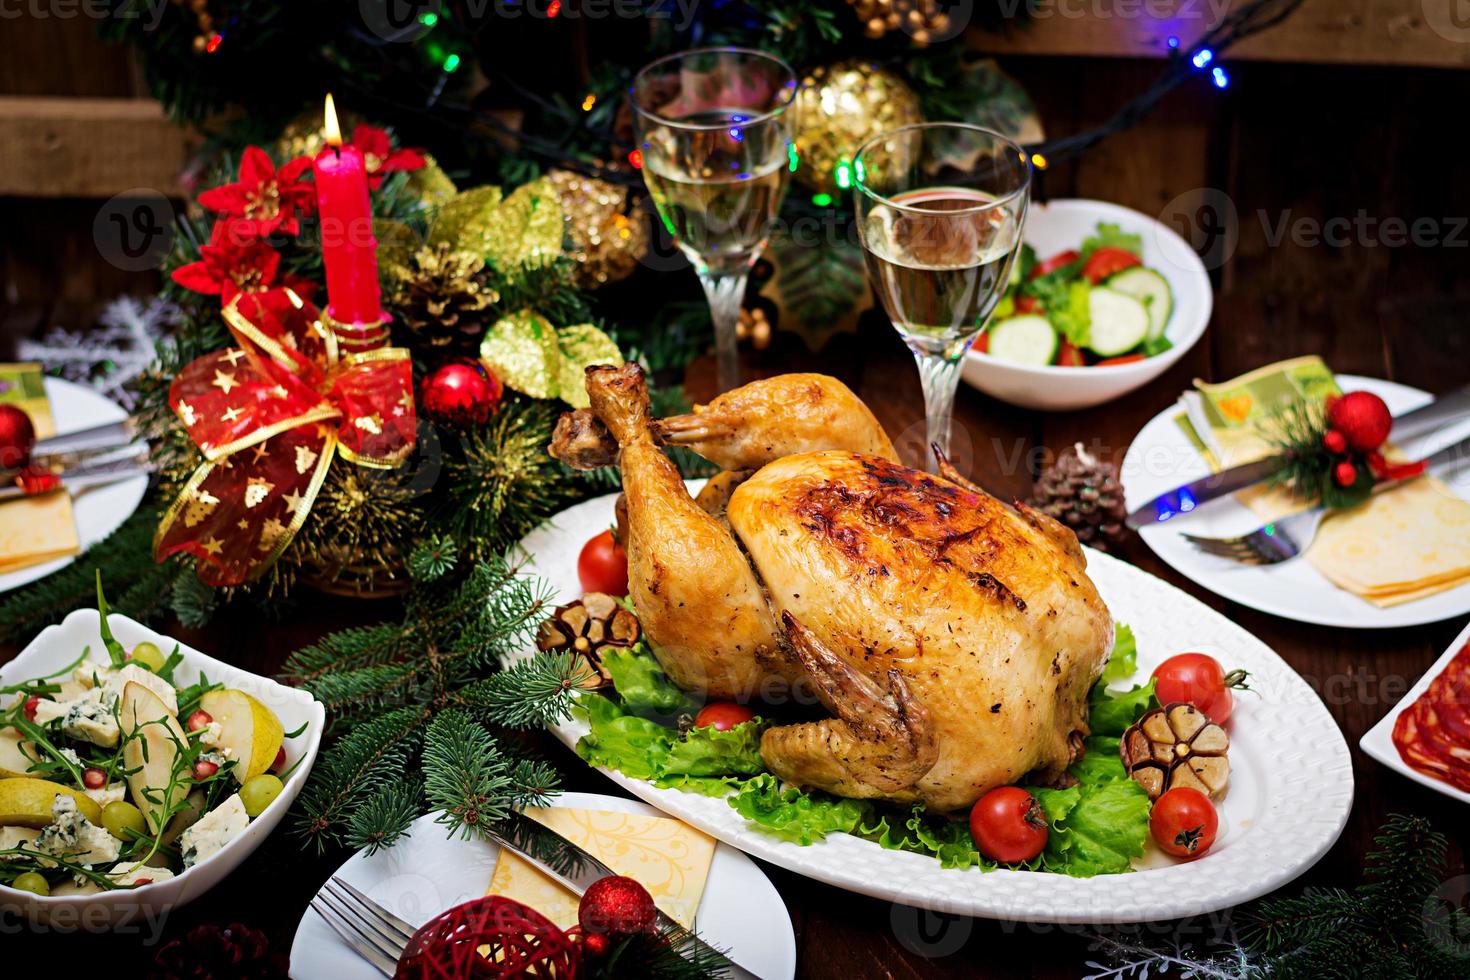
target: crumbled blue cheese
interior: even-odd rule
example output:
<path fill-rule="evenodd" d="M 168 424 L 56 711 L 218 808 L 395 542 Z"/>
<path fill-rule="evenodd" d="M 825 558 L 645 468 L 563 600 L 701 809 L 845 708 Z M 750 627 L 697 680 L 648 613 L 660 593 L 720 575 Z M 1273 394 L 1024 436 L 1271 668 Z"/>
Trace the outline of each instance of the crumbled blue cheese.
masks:
<path fill-rule="evenodd" d="M 28 847 L 34 851 L 33 844 L 40 834 L 39 830 L 27 827 L 8 826 L 0 828 L 0 851 Z M 2 855 L 0 861 L 19 859 L 17 855 Z"/>
<path fill-rule="evenodd" d="M 125 782 L 117 781 L 100 788 L 83 790 L 84 794 L 97 803 L 99 807 L 104 807 L 113 802 L 120 802 L 125 799 L 127 787 Z"/>
<path fill-rule="evenodd" d="M 81 760 L 78 754 L 73 750 L 69 748 L 61 748 L 58 753 L 73 765 L 80 767 Z"/>
<path fill-rule="evenodd" d="M 173 872 L 167 868 L 155 867 L 139 864 L 129 864 L 109 873 L 108 877 L 124 887 L 129 887 L 142 885 L 170 879 L 174 877 Z"/>
<path fill-rule="evenodd" d="M 122 667 L 107 671 L 103 685 L 104 703 L 120 701 L 125 684 L 129 682 L 137 683 L 150 691 L 160 699 L 171 714 L 177 715 L 178 708 L 176 692 L 173 685 L 149 671 L 135 664 L 127 664 Z"/>
<path fill-rule="evenodd" d="M 215 721 L 211 721 L 198 731 L 198 737 L 201 744 L 213 748 L 217 748 L 222 734 L 222 723 Z"/>
<path fill-rule="evenodd" d="M 218 766 L 223 767 L 228 760 L 228 752 L 206 751 L 197 756 L 199 761 L 211 762 Z"/>
<path fill-rule="evenodd" d="M 116 699 L 109 699 L 103 689 L 94 689 L 82 698 L 60 702 L 44 699 L 36 703 L 35 722 L 44 727 L 58 720 L 63 734 L 103 747 L 115 747 L 121 733 L 111 710 Z"/>
<path fill-rule="evenodd" d="M 35 850 L 79 864 L 89 866 L 116 861 L 122 844 L 104 829 L 91 824 L 82 816 L 73 797 L 66 793 L 58 793 L 52 805 L 52 823 L 41 831 L 34 844 Z"/>
<path fill-rule="evenodd" d="M 182 833 L 179 842 L 184 867 L 188 868 L 209 858 L 245 830 L 249 823 L 249 816 L 240 797 L 237 792 Z"/>

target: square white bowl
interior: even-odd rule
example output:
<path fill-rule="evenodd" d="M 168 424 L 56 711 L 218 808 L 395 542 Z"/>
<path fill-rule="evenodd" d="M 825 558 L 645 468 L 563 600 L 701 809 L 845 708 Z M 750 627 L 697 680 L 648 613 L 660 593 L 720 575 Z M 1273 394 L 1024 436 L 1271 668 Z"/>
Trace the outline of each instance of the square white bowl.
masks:
<path fill-rule="evenodd" d="M 1361 737 L 1360 746 L 1365 753 L 1392 769 L 1419 783 L 1462 802 L 1470 803 L 1470 793 L 1465 792 L 1439 779 L 1414 769 L 1403 760 L 1392 740 L 1392 732 L 1399 716 L 1416 701 L 1470 640 L 1470 625 L 1468 623 L 1442 655 L 1382 720 Z"/>
<path fill-rule="evenodd" d="M 129 889 L 113 890 L 85 896 L 39 896 L 0 885 L 0 909 L 21 907 L 26 917 L 72 929 L 83 923 L 91 929 L 109 924 L 157 917 L 202 895 L 233 871 L 278 825 L 299 794 L 316 759 L 325 723 L 325 707 L 306 691 L 292 688 L 217 660 L 126 617 L 112 613 L 108 622 L 116 638 L 127 650 L 144 641 L 153 643 L 167 655 L 177 645 L 184 661 L 175 669 L 175 679 L 181 686 L 196 683 L 202 671 L 212 681 L 249 693 L 276 714 L 287 733 L 307 725 L 300 737 L 285 740 L 286 767 L 292 771 L 281 793 L 244 831 L 213 856 L 169 879 Z M 0 667 L 0 687 L 57 673 L 76 660 L 86 646 L 88 662 L 108 663 L 100 631 L 100 615 L 94 610 L 78 610 L 68 615 L 61 624 L 47 627 L 13 660 Z"/>

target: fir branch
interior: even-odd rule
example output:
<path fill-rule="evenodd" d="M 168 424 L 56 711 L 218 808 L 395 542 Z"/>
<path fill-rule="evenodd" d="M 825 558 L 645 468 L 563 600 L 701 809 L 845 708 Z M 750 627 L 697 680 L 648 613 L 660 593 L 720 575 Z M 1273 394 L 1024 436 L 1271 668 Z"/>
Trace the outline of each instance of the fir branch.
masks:
<path fill-rule="evenodd" d="M 483 835 L 483 824 L 505 818 L 518 800 L 517 788 L 510 775 L 511 766 L 491 736 L 467 713 L 457 710 L 440 712 L 429 729 L 423 756 L 425 794 L 432 808 L 439 813 L 436 822 L 448 827 L 451 835 L 467 839 L 474 835 Z"/>
<path fill-rule="evenodd" d="M 423 707 L 404 707 L 388 713 L 358 726 L 324 753 L 313 771 L 298 801 L 297 833 L 315 845 L 319 853 L 329 844 L 343 843 L 354 810 L 376 797 L 381 786 L 403 781 L 403 775 L 421 740 L 432 713 Z M 360 836 L 373 830 L 360 822 L 351 831 Z"/>
<path fill-rule="evenodd" d="M 411 575 L 415 582 L 428 583 L 438 580 L 453 570 L 457 563 L 458 551 L 455 539 L 431 534 L 416 547 L 409 557 L 408 566 Z"/>
<path fill-rule="evenodd" d="M 569 719 L 578 688 L 592 677 L 593 673 L 586 660 L 574 651 L 548 653 L 522 660 L 487 678 L 463 689 L 460 693 L 461 701 L 489 723 L 515 729 L 541 728 Z"/>
<path fill-rule="evenodd" d="M 351 813 L 348 819 L 345 840 L 348 847 L 356 850 L 365 849 L 370 856 L 381 848 L 391 847 L 407 833 L 409 827 L 423 810 L 423 787 L 420 780 L 415 777 L 383 784 L 364 802 Z"/>

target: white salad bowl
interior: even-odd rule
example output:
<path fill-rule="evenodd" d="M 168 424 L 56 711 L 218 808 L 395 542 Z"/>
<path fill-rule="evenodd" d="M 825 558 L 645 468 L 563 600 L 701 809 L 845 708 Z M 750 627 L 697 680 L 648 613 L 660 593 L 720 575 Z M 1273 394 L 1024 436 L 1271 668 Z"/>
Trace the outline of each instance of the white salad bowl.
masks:
<path fill-rule="evenodd" d="M 1132 363 L 1100 367 L 1035 366 L 1004 361 L 972 349 L 966 352 L 961 375 L 970 385 L 998 399 L 1025 408 L 1049 411 L 1086 409 L 1121 397 L 1162 375 L 1201 339 L 1209 322 L 1213 303 L 1212 287 L 1204 265 L 1189 244 L 1172 229 L 1153 218 L 1120 205 L 1087 199 L 1067 199 L 1033 204 L 1028 208 L 1023 237 L 1041 260 L 1069 249 L 1078 249 L 1102 221 L 1119 225 L 1123 232 L 1142 234 L 1143 264 L 1159 272 L 1170 284 L 1175 306 L 1164 334 L 1174 345 L 1164 353 Z"/>
<path fill-rule="evenodd" d="M 141 886 L 76 896 L 41 896 L 0 885 L 0 908 L 60 929 L 96 929 L 126 925 L 143 927 L 210 890 L 240 865 L 276 828 L 302 789 L 317 756 L 325 722 L 325 707 L 310 694 L 217 660 L 126 617 L 114 613 L 107 619 L 114 636 L 127 650 L 144 641 L 153 643 L 167 655 L 177 646 L 184 659 L 173 674 L 180 687 L 197 682 L 202 672 L 211 681 L 248 693 L 276 714 L 287 734 L 305 726 L 304 733 L 283 743 L 289 775 L 279 796 L 236 837 L 209 858 L 171 878 Z M 87 660 L 107 664 L 97 611 L 78 609 L 58 624 L 46 628 L 13 660 L 0 667 L 0 687 L 62 672 L 88 647 Z"/>

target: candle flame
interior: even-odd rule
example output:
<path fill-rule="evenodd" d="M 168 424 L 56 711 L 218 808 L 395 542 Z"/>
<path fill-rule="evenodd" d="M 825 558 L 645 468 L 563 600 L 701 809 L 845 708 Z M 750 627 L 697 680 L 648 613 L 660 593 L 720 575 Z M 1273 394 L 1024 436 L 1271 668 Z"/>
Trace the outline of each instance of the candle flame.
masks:
<path fill-rule="evenodd" d="M 324 117 L 324 134 L 327 145 L 339 148 L 342 144 L 342 136 L 332 94 L 328 93 L 325 98 Z"/>

